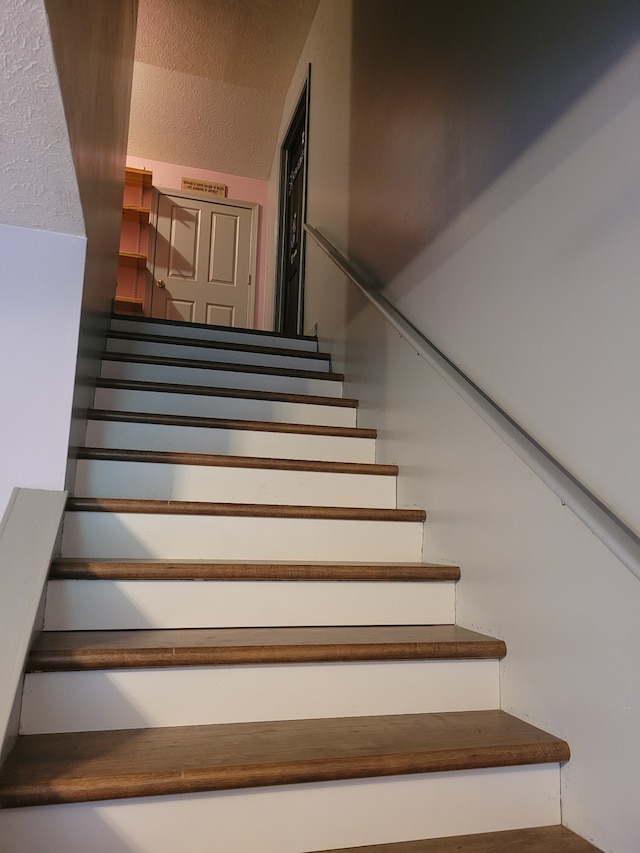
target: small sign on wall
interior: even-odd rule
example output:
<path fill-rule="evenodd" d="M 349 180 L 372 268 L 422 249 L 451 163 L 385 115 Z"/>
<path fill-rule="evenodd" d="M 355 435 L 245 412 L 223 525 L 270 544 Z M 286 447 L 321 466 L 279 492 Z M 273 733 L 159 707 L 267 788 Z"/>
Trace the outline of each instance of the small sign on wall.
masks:
<path fill-rule="evenodd" d="M 226 197 L 227 188 L 226 185 L 195 179 L 182 177 L 182 191 L 192 191 L 220 197 Z"/>

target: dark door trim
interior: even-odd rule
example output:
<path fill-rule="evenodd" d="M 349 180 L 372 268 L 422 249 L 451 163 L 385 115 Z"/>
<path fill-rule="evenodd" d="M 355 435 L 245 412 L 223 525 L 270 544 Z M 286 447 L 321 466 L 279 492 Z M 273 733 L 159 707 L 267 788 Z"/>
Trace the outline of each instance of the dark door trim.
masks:
<path fill-rule="evenodd" d="M 297 334 L 303 334 L 304 302 L 304 281 L 306 237 L 303 226 L 306 221 L 308 150 L 311 64 L 309 65 L 306 79 L 280 149 L 279 209 L 278 218 L 278 250 L 274 315 L 274 329 L 279 332 L 288 331 Z M 304 130 L 304 147 L 301 167 L 302 199 L 301 221 L 298 225 L 299 250 L 300 254 L 299 265 L 297 311 L 295 329 L 285 330 L 285 315 L 287 279 L 287 264 L 289 235 L 287 227 L 289 176 L 296 164 L 292 162 L 292 151 L 301 123 Z"/>

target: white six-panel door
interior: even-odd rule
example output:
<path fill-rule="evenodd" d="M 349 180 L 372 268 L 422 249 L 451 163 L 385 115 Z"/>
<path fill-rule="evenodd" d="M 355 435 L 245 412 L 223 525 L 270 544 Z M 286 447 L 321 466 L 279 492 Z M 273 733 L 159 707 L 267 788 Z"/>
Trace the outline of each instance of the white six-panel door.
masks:
<path fill-rule="evenodd" d="M 224 199 L 215 202 L 176 191 L 159 190 L 156 195 L 155 240 L 152 305 L 152 316 L 167 319 L 248 328 L 252 327 L 256 265 L 257 205 Z"/>

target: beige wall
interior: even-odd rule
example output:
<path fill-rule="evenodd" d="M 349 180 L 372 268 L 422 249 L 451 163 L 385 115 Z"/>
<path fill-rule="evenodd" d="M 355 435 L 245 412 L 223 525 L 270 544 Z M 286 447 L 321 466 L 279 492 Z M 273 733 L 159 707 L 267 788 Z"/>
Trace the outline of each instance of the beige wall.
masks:
<path fill-rule="evenodd" d="M 75 415 L 71 432 L 71 445 L 82 443 L 85 423 L 82 413 L 92 404 L 94 383 L 99 371 L 105 331 L 115 289 L 127 140 L 137 12 L 137 0 L 91 0 L 47 0 L 46 6 L 84 217 L 87 240 L 87 256 L 82 295 L 82 317 L 80 326 L 74 407 Z"/>
<path fill-rule="evenodd" d="M 307 221 L 325 230 L 341 248 L 347 247 L 348 215 L 349 126 L 350 97 L 351 0 L 322 0 L 294 75 L 286 100 L 270 179 L 267 234 L 273 235 L 268 248 L 265 305 L 273 306 L 277 248 L 275 240 L 277 228 L 280 148 L 298 101 L 311 63 L 309 134 L 308 141 L 308 192 Z M 339 303 L 345 297 L 341 288 L 342 277 L 319 254 L 308 251 L 306 260 L 307 280 L 321 283 L 320 287 L 310 287 L 305 294 L 305 333 L 312 333 L 316 322 L 321 340 L 335 339 L 334 331 L 343 326 L 345 307 Z"/>
<path fill-rule="evenodd" d="M 640 172 L 635 143 L 639 132 L 640 8 L 632 2 L 548 4 L 406 2 L 400 7 L 376 0 L 354 0 L 350 47 L 341 58 L 342 80 L 317 61 L 312 68 L 312 126 L 323 129 L 310 137 L 310 159 L 328 164 L 333 152 L 332 102 L 350 105 L 349 127 L 338 126 L 350 139 L 348 230 L 343 223 L 342 195 L 328 203 L 319 172 L 309 183 L 309 221 L 331 233 L 340 248 L 346 235 L 351 256 L 386 288 L 387 297 L 639 532 L 637 497 L 640 463 L 637 450 L 640 291 L 637 286 Z M 318 322 L 347 366 L 347 395 L 361 398 L 360 425 L 380 428 L 379 460 L 400 463 L 399 504 L 426 507 L 425 558 L 462 564 L 463 579 L 458 590 L 458 621 L 506 639 L 509 652 L 502 670 L 502 701 L 505 708 L 569 740 L 573 757 L 562 773 L 563 821 L 607 852 L 634 850 L 640 833 L 635 790 L 640 752 L 637 651 L 640 647 L 640 584 L 377 316 L 337 275 L 329 279 L 317 249 L 309 246 L 306 327 Z M 308 43 L 322 34 L 317 25 L 335 6 L 322 1 Z M 328 91 L 321 104 L 313 104 L 314 86 Z"/>

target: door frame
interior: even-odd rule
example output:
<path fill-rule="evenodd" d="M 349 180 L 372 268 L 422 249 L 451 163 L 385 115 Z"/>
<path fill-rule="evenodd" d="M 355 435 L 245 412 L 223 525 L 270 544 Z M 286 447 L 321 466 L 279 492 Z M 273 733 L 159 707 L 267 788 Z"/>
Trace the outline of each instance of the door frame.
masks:
<path fill-rule="evenodd" d="M 144 312 L 147 316 L 151 316 L 151 308 L 155 282 L 156 246 L 157 227 L 160 196 L 173 196 L 190 200 L 224 204 L 228 206 L 251 210 L 250 272 L 249 297 L 248 313 L 252 324 L 249 328 L 255 328 L 255 309 L 257 278 L 257 248 L 259 228 L 259 215 L 260 207 L 259 203 L 213 196 L 203 193 L 190 192 L 166 187 L 159 187 L 153 186 L 150 218 L 148 264 L 148 274 L 149 284 L 145 301 Z"/>
<path fill-rule="evenodd" d="M 287 245 L 286 220 L 287 178 L 290 168 L 290 150 L 295 130 L 301 121 L 304 127 L 305 141 L 302 171 L 302 221 L 300 225 L 300 260 L 297 334 L 303 334 L 304 312 L 306 233 L 303 226 L 306 222 L 309 134 L 311 64 L 309 64 L 306 77 L 280 147 L 280 164 L 276 279 L 274 313 L 274 330 L 283 332 L 285 298 Z"/>

